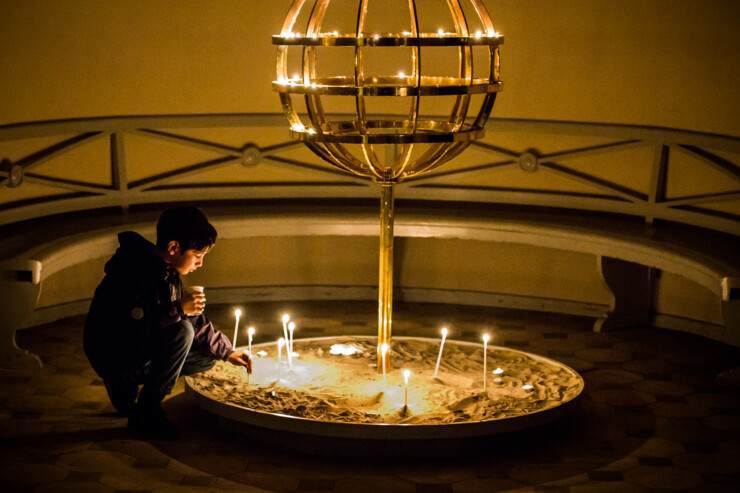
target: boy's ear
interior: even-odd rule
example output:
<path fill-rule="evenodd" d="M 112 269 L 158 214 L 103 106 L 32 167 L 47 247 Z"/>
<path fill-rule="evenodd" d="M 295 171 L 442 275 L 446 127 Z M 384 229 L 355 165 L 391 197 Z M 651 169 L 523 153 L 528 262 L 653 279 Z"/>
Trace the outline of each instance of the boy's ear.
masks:
<path fill-rule="evenodd" d="M 167 245 L 167 251 L 169 255 L 175 255 L 179 252 L 180 248 L 179 242 L 175 240 L 171 240 Z"/>

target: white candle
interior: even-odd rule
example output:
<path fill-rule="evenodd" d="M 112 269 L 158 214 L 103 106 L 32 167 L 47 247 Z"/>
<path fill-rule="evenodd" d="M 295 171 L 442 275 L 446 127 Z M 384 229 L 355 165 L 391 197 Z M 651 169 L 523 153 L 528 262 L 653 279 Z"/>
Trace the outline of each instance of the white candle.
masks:
<path fill-rule="evenodd" d="M 408 407 L 407 406 L 408 392 L 408 382 L 411 371 L 407 369 L 403 371 L 405 392 L 404 404 L 404 408 Z"/>
<path fill-rule="evenodd" d="M 289 366 L 292 370 L 292 364 L 293 342 L 293 332 L 295 329 L 295 323 L 291 321 L 288 325 L 289 334 L 288 347 L 288 354 Z"/>
<path fill-rule="evenodd" d="M 247 384 L 251 383 L 250 382 L 250 371 L 248 371 L 248 369 L 244 367 L 242 367 L 243 372 L 246 373 L 247 379 Z M 243 350 L 243 355 L 245 355 L 249 358 L 251 359 L 249 354 L 247 350 Z"/>
<path fill-rule="evenodd" d="M 448 332 L 447 328 L 443 328 L 441 331 L 442 335 L 442 339 L 439 353 L 435 368 L 434 376 L 436 379 L 437 375 L 439 366 L 443 349 L 444 343 Z"/>
<path fill-rule="evenodd" d="M 278 341 L 278 382 L 280 379 L 280 375 L 281 367 L 280 369 L 281 363 L 281 359 L 282 349 L 285 344 L 285 339 L 281 337 Z"/>
<path fill-rule="evenodd" d="M 384 387 L 386 384 L 386 354 L 388 350 L 388 344 L 384 342 L 381 346 L 382 359 L 383 373 L 383 377 Z"/>
<path fill-rule="evenodd" d="M 253 336 L 255 332 L 255 328 L 253 327 L 249 327 L 248 330 L 248 353 L 251 359 L 252 353 L 252 342 Z"/>
<path fill-rule="evenodd" d="M 234 333 L 233 347 L 236 348 L 238 330 L 239 320 L 240 318 L 242 313 L 240 309 L 236 309 L 235 311 L 236 321 Z"/>
<path fill-rule="evenodd" d="M 487 360 L 487 344 L 491 336 L 487 333 L 483 335 L 484 346 L 483 363 L 484 363 L 483 368 L 483 390 L 485 393 L 486 389 L 486 376 L 487 372 L 486 368 Z"/>
<path fill-rule="evenodd" d="M 290 317 L 288 314 L 284 314 L 282 318 L 282 321 L 284 333 L 284 338 L 287 342 L 288 339 L 287 326 L 289 319 L 290 321 Z"/>

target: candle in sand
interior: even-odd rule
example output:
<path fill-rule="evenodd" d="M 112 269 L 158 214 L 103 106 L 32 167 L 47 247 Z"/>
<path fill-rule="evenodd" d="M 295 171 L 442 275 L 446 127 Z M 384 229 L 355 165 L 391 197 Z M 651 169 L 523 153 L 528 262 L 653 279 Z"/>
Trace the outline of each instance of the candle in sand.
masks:
<path fill-rule="evenodd" d="M 483 390 L 485 393 L 486 389 L 486 376 L 487 370 L 486 372 L 487 354 L 487 344 L 491 336 L 487 333 L 483 335 L 484 346 L 483 363 Z"/>
<path fill-rule="evenodd" d="M 236 322 L 235 326 L 233 343 L 233 347 L 236 348 L 237 338 L 238 331 L 239 321 L 240 318 L 242 313 L 240 309 L 236 309 L 235 312 Z"/>
<path fill-rule="evenodd" d="M 447 328 L 443 328 L 441 331 L 442 335 L 442 339 L 439 353 L 435 368 L 434 376 L 436 379 L 437 375 L 439 366 L 442 354 L 444 343 L 448 332 Z"/>
<path fill-rule="evenodd" d="M 287 344 L 288 358 L 289 362 L 289 366 L 292 370 L 292 365 L 293 343 L 293 333 L 295 329 L 295 324 L 292 320 L 288 325 L 289 335 L 289 339 Z"/>
<path fill-rule="evenodd" d="M 404 396 L 404 408 L 407 408 L 408 396 L 408 382 L 411 371 L 407 369 L 403 371 L 404 381 L 404 391 L 405 389 Z"/>
<path fill-rule="evenodd" d="M 278 382 L 280 379 L 280 374 L 281 358 L 282 348 L 285 344 L 285 339 L 281 337 L 278 341 Z"/>

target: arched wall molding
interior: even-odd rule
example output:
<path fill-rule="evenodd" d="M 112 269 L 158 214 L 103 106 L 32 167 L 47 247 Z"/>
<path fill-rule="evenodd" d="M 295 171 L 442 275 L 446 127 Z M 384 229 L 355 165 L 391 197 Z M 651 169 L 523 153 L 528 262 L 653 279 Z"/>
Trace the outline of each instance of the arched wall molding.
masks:
<path fill-rule="evenodd" d="M 24 123 L 0 126 L 0 226 L 58 213 L 116 207 L 125 210 L 133 205 L 188 200 L 213 200 L 377 197 L 377 190 L 369 183 L 334 170 L 309 153 L 297 154 L 301 144 L 289 140 L 288 135 L 262 142 L 252 136 L 266 130 L 280 132 L 285 126 L 282 114 L 227 114 L 111 117 Z M 653 127 L 531 120 L 493 119 L 488 125 L 486 138 L 470 146 L 477 151 L 477 162 L 472 163 L 465 153 L 446 167 L 403 183 L 397 197 L 414 200 L 453 201 L 534 206 L 634 216 L 649 224 L 663 220 L 740 236 L 740 138 Z M 107 156 L 93 164 L 111 173 L 108 183 L 95 183 L 57 171 L 54 175 L 45 172 L 45 167 L 63 161 L 65 156 L 91 145 L 107 147 Z M 210 155 L 207 160 L 188 161 L 143 175 L 126 157 L 138 152 L 143 138 L 149 147 L 161 146 L 152 159 L 157 162 L 175 145 Z M 649 174 L 641 186 L 628 185 L 613 173 L 604 173 L 599 164 L 634 150 L 648 151 L 625 160 L 625 173 Z M 303 173 L 302 179 L 274 181 L 249 177 L 259 165 L 275 166 L 287 173 Z M 546 136 L 549 140 L 581 138 L 583 142 L 560 148 L 537 150 L 535 144 L 520 146 L 533 136 Z M 47 139 L 44 144 L 12 159 L 1 154 L 30 139 Z M 209 135 L 213 129 L 243 130 L 244 141 L 227 143 Z M 43 192 L 16 199 L 13 193 L 25 186 L 43 187 Z M 497 182 L 499 172 L 520 170 L 522 175 L 503 184 Z M 545 175 L 554 184 L 532 186 L 530 175 Z M 243 166 L 233 180 L 223 179 L 224 170 L 233 170 L 234 164 Z M 694 178 L 698 175 L 715 176 L 713 188 Z M 673 183 L 680 183 L 680 196 L 668 196 Z M 690 161 L 692 165 L 682 170 L 677 161 Z M 221 179 L 209 179 L 209 175 L 221 173 Z M 588 166 L 572 164 L 590 159 Z M 67 162 L 70 172 L 75 163 Z"/>

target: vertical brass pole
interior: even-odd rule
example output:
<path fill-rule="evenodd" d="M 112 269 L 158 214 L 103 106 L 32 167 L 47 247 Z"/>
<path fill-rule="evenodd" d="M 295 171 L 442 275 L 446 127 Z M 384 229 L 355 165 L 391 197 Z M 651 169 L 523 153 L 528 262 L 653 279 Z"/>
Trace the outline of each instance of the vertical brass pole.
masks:
<path fill-rule="evenodd" d="M 379 290 L 378 333 L 377 365 L 378 373 L 383 373 L 383 361 L 381 347 L 385 342 L 390 349 L 391 335 L 392 314 L 393 274 L 393 241 L 394 235 L 393 231 L 394 209 L 393 182 L 381 182 L 380 241 L 379 268 Z M 385 356 L 385 372 L 391 371 L 390 351 Z"/>

